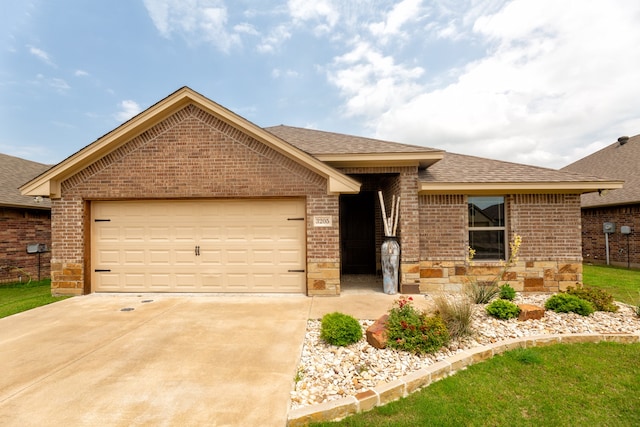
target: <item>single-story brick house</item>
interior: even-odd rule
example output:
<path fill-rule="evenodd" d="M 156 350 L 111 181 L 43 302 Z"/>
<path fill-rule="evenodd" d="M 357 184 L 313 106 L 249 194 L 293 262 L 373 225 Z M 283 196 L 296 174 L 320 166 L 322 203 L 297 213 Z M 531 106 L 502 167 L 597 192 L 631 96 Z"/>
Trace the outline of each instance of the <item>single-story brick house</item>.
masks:
<path fill-rule="evenodd" d="M 51 245 L 51 215 L 50 200 L 42 197 L 27 196 L 20 194 L 19 187 L 24 183 L 47 170 L 51 166 L 3 154 L 0 154 L 0 283 L 16 282 L 28 280 L 27 274 L 34 280 L 48 278 L 50 274 L 50 253 L 48 249 Z"/>
<path fill-rule="evenodd" d="M 290 292 L 311 295 L 340 295 L 343 274 L 374 274 L 380 269 L 379 250 L 383 235 L 376 191 L 382 190 L 389 206 L 392 195 L 401 196 L 398 236 L 401 247 L 400 292 L 411 293 L 457 288 L 467 273 L 484 277 L 499 272 L 500 260 L 508 256 L 508 242 L 516 232 L 524 238 L 519 261 L 506 278 L 516 289 L 528 291 L 556 290 L 581 281 L 580 194 L 601 189 L 622 187 L 620 182 L 589 176 L 444 152 L 437 149 L 286 126 L 259 127 L 185 86 L 24 185 L 21 193 L 31 196 L 46 196 L 52 201 L 52 291 L 56 294 L 84 294 L 92 292 Z M 478 250 L 472 269 L 466 262 L 469 243 Z"/>
<path fill-rule="evenodd" d="M 563 168 L 563 171 L 594 174 L 624 181 L 624 188 L 581 195 L 582 217 L 582 240 L 584 261 L 596 264 L 607 264 L 607 240 L 609 248 L 609 265 L 640 267 L 640 235 L 636 231 L 640 230 L 640 134 L 632 137 L 620 137 L 617 141 L 598 151 Z M 611 225 L 611 229 L 605 230 L 605 224 Z"/>

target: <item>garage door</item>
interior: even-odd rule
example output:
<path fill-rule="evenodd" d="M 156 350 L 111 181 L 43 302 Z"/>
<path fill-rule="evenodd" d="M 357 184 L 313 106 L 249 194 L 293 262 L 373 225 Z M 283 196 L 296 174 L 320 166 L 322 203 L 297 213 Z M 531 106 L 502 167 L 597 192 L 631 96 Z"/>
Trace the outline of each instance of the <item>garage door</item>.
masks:
<path fill-rule="evenodd" d="M 290 200 L 170 201 L 114 201 L 92 202 L 92 285 L 95 292 L 207 292 L 298 293 L 306 291 L 305 256 L 305 207 L 304 200 Z"/>

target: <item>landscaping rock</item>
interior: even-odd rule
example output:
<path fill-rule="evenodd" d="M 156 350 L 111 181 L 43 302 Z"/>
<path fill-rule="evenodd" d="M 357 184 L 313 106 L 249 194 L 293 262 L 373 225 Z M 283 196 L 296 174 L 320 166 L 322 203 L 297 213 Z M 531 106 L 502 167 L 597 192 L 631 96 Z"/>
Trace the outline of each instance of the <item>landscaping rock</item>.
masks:
<path fill-rule="evenodd" d="M 518 317 L 518 321 L 534 320 L 538 320 L 543 318 L 545 312 L 545 308 L 531 304 L 519 304 L 518 306 L 520 309 L 520 313 Z"/>
<path fill-rule="evenodd" d="M 386 322 L 388 318 L 388 314 L 385 314 L 375 321 L 372 325 L 367 328 L 366 333 L 367 342 L 372 346 L 379 349 L 383 349 L 386 348 L 387 340 Z"/>

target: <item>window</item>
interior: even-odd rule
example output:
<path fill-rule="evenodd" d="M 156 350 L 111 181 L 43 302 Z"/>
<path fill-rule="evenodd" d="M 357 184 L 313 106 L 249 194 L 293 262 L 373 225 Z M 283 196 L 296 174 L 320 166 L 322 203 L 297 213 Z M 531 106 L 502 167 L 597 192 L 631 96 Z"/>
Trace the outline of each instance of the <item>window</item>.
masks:
<path fill-rule="evenodd" d="M 506 259 L 505 227 L 504 204 L 504 197 L 497 197 L 468 197 L 468 206 L 469 246 L 476 251 L 473 259 L 482 260 L 489 260 Z"/>

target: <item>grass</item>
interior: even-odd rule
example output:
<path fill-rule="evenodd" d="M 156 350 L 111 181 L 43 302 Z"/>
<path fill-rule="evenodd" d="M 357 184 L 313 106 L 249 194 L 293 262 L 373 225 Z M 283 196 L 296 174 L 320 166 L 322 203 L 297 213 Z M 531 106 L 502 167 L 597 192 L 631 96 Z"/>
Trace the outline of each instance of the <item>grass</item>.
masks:
<path fill-rule="evenodd" d="M 29 283 L 20 283 L 0 285 L 0 318 L 8 316 L 67 298 L 69 297 L 55 297 L 51 296 L 50 279 L 38 281 L 33 281 Z"/>
<path fill-rule="evenodd" d="M 640 364 L 636 363 L 640 355 L 640 344 L 602 343 L 563 345 L 514 350 L 473 366 L 405 398 L 365 413 L 358 414 L 334 423 L 317 423 L 312 426 L 461 426 L 513 426 L 619 425 L 623 426 L 640 425 Z"/>
<path fill-rule="evenodd" d="M 583 268 L 583 281 L 584 285 L 605 290 L 613 295 L 615 300 L 637 306 L 640 302 L 640 270 L 600 265 L 589 265 L 585 264 Z"/>

